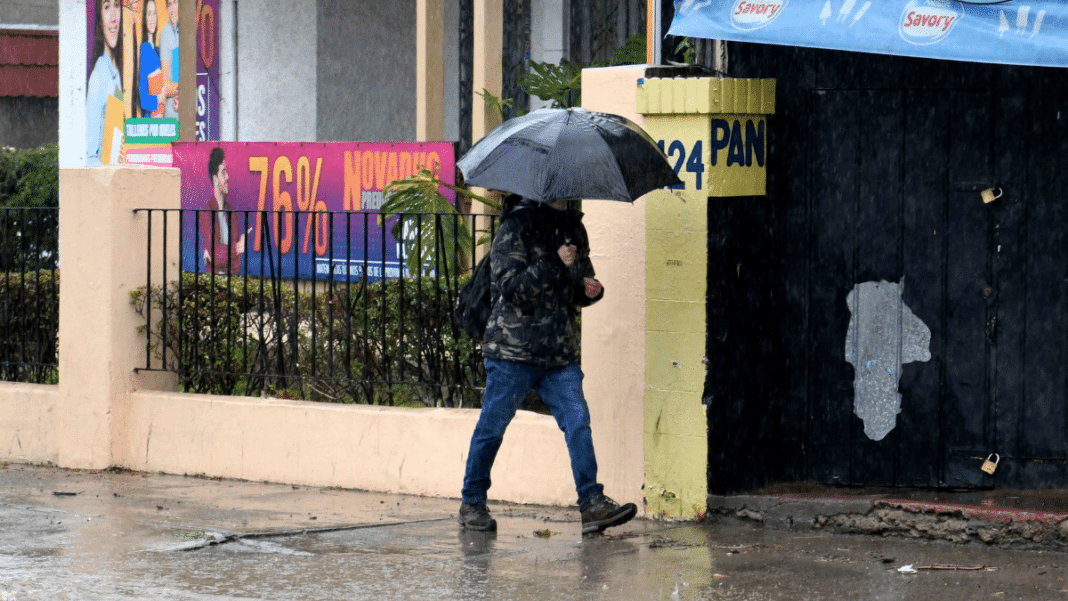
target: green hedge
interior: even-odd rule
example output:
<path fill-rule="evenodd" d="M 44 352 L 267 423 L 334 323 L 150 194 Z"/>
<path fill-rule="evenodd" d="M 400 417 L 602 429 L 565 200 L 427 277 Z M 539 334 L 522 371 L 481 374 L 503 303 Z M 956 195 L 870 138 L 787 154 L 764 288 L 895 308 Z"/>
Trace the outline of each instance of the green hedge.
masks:
<path fill-rule="evenodd" d="M 58 265 L 58 185 L 58 145 L 50 144 L 35 148 L 22 150 L 0 149 L 0 272 L 10 272 L 31 269 L 52 269 Z"/>
<path fill-rule="evenodd" d="M 231 395 L 257 395 L 334 402 L 412 406 L 478 407 L 484 380 L 480 347 L 453 327 L 450 316 L 457 285 L 426 277 L 387 280 L 366 285 L 335 283 L 333 291 L 323 287 L 295 292 L 292 283 L 252 277 L 226 277 L 184 273 L 181 281 L 170 284 L 165 295 L 158 287 L 147 294 L 144 286 L 131 292 L 131 302 L 143 317 L 151 310 L 152 333 L 149 340 L 155 368 L 176 371 L 183 391 Z"/>
<path fill-rule="evenodd" d="M 0 380 L 18 382 L 57 383 L 58 296 L 59 272 L 51 270 L 40 270 L 21 273 L 0 273 Z"/>
<path fill-rule="evenodd" d="M 59 186 L 58 163 L 58 144 L 47 144 L 36 148 L 24 149 L 0 148 L 0 206 L 41 207 L 58 207 Z"/>

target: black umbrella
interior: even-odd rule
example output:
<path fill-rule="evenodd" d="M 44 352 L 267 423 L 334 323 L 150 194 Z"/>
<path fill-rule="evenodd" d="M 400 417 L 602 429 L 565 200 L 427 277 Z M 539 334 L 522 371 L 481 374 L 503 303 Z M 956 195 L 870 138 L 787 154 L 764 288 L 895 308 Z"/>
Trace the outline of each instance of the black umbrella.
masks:
<path fill-rule="evenodd" d="M 663 152 L 644 130 L 623 116 L 577 108 L 561 109 L 538 109 L 526 115 L 509 120 L 493 130 L 475 144 L 457 163 L 466 184 L 518 194 L 529 199 L 546 202 L 556 200 L 597 199 L 631 201 L 648 192 L 667 186 L 681 183 Z"/>

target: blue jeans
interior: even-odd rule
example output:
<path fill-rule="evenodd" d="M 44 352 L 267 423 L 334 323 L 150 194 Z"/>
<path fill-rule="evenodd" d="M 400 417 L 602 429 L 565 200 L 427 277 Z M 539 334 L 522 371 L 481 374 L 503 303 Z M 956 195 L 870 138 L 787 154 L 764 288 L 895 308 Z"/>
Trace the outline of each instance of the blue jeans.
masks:
<path fill-rule="evenodd" d="M 592 440 L 589 410 L 582 391 L 583 372 L 576 363 L 557 368 L 544 368 L 534 365 L 510 361 L 486 359 L 487 382 L 481 413 L 471 440 L 462 492 L 463 503 L 486 503 L 488 490 L 491 485 L 490 472 L 507 427 L 528 391 L 535 388 L 561 428 L 564 432 L 580 507 L 584 506 L 604 489 L 597 481 L 597 466 Z"/>

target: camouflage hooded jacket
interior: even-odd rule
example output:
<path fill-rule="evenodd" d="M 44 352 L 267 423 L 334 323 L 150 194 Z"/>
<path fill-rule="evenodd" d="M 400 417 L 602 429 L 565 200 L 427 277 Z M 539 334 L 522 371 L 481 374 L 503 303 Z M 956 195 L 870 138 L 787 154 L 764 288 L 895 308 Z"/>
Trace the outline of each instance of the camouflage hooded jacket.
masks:
<path fill-rule="evenodd" d="M 522 200 L 503 213 L 501 225 L 493 240 L 491 255 L 491 293 L 493 307 L 483 340 L 483 355 L 488 358 L 536 364 L 547 367 L 565 366 L 577 359 L 578 343 L 576 318 L 579 307 L 589 306 L 603 297 L 604 291 L 592 299 L 586 296 L 583 278 L 596 275 L 589 257 L 589 243 L 586 231 L 581 222 L 582 213 L 572 209 L 558 210 L 542 203 Z M 558 256 L 558 248 L 565 243 L 574 244 L 577 249 L 575 262 L 569 269 Z"/>

